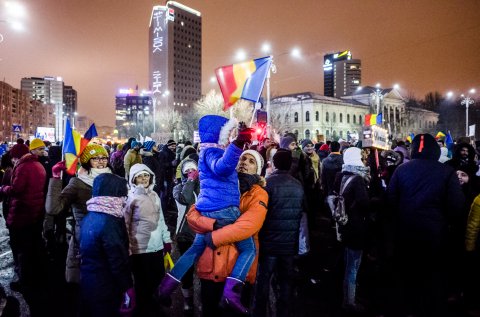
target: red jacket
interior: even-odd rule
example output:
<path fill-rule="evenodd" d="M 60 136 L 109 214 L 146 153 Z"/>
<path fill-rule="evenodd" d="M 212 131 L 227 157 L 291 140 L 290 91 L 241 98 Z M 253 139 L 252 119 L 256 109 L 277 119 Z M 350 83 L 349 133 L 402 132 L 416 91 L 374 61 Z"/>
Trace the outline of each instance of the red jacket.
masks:
<path fill-rule="evenodd" d="M 232 224 L 212 232 L 212 239 L 217 248 L 213 250 L 207 247 L 197 263 L 197 274 L 199 278 L 204 279 L 211 280 L 215 282 L 223 282 L 228 277 L 232 270 L 238 256 L 238 252 L 233 242 L 242 240 L 247 238 L 253 236 L 255 242 L 257 254 L 251 268 L 247 275 L 247 281 L 253 284 L 256 278 L 257 265 L 258 261 L 258 233 L 262 226 L 267 213 L 268 195 L 266 191 L 259 185 L 253 185 L 251 189 L 243 194 L 240 199 L 240 206 L 241 216 Z M 187 220 L 190 226 L 195 232 L 202 233 L 212 231 L 215 219 L 204 217 L 192 206 L 187 215 Z"/>
<path fill-rule="evenodd" d="M 26 154 L 15 165 L 12 172 L 11 185 L 1 187 L 2 193 L 10 198 L 10 206 L 8 216 L 6 220 L 7 225 L 13 228 L 22 228 L 43 220 L 45 212 L 45 197 L 44 192 L 46 180 L 46 172 L 43 166 L 40 164 L 36 155 Z"/>

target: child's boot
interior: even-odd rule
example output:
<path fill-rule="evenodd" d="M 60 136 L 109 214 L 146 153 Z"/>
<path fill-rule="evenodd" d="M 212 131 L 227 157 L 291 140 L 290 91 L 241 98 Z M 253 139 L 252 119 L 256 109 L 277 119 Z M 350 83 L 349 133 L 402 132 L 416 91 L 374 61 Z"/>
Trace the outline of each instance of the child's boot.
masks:
<path fill-rule="evenodd" d="M 243 314 L 248 315 L 249 311 L 241 302 L 241 297 L 242 291 L 244 284 L 243 282 L 237 279 L 231 277 L 227 277 L 220 305 L 223 307 L 229 306 L 236 311 Z"/>

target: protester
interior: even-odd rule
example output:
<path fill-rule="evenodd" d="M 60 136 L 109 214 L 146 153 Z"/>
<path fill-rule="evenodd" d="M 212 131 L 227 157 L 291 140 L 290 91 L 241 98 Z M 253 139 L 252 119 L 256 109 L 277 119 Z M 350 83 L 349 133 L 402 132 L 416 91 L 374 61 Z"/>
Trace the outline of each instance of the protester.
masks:
<path fill-rule="evenodd" d="M 448 232 L 448 228 L 453 225 L 458 225 L 464 200 L 456 173 L 452 168 L 439 162 L 440 149 L 433 136 L 426 134 L 417 134 L 412 143 L 412 160 L 398 167 L 391 180 L 388 189 L 388 198 L 392 214 L 393 238 L 393 246 L 394 276 L 396 280 L 395 290 L 391 295 L 397 304 L 391 308 L 397 313 L 414 314 L 429 316 L 442 316 L 446 314 L 446 263 Z"/>
<path fill-rule="evenodd" d="M 143 163 L 153 172 L 155 176 L 155 180 L 153 189 L 160 198 L 163 186 L 164 174 L 164 170 L 156 157 L 153 153 L 156 145 L 155 141 L 146 141 L 143 147 L 140 151 L 140 156 L 141 154 Z"/>
<path fill-rule="evenodd" d="M 305 175 L 308 177 L 304 179 L 304 190 L 308 205 L 307 212 L 308 210 L 308 223 L 311 229 L 315 224 L 315 219 L 320 209 L 322 204 L 321 197 L 320 183 L 321 171 L 321 164 L 320 159 L 316 152 L 312 141 L 308 139 L 304 139 L 302 142 L 302 149 L 304 153 L 305 157 L 306 169 L 309 172 Z"/>
<path fill-rule="evenodd" d="M 126 229 L 123 209 L 125 202 L 125 198 L 128 194 L 127 183 L 125 179 L 110 173 L 103 173 L 93 180 L 92 198 L 87 201 L 88 214 L 84 217 L 81 229 L 80 251 L 81 257 L 81 274 L 82 316 L 102 317 L 119 316 L 131 316 L 132 312 L 136 305 L 135 295 L 129 262 L 128 234 Z"/>
<path fill-rule="evenodd" d="M 153 189 L 155 185 L 155 175 L 145 164 L 134 164 L 130 170 L 130 174 L 128 199 L 124 210 L 124 214 L 129 240 L 130 257 L 133 275 L 135 280 L 135 291 L 137 298 L 137 307 L 135 312 L 137 316 L 143 316 L 158 315 L 157 308 L 153 301 L 153 295 L 156 288 L 165 274 L 164 270 L 163 259 L 165 253 L 171 252 L 171 242 L 170 233 L 165 223 L 159 197 Z"/>
<path fill-rule="evenodd" d="M 142 158 L 139 152 L 141 147 L 143 146 L 141 142 L 136 141 L 132 141 L 131 144 L 131 149 L 129 149 L 124 157 L 125 178 L 128 180 L 129 178 L 129 172 L 131 168 L 133 165 L 142 163 Z"/>
<path fill-rule="evenodd" d="M 236 120 L 229 120 L 223 117 L 214 115 L 208 115 L 201 118 L 199 122 L 199 134 L 202 142 L 199 163 L 201 190 L 195 208 L 205 216 L 214 218 L 226 224 L 232 223 L 240 216 L 237 173 L 235 169 L 245 144 L 251 140 L 251 131 L 240 123 L 237 138 L 225 148 L 231 131 L 235 128 Z M 255 246 L 252 236 L 235 243 L 239 252 L 239 256 L 235 267 L 225 286 L 222 302 L 235 310 L 246 313 L 249 311 L 240 302 L 241 289 L 249 269 L 254 260 L 255 254 Z M 206 246 L 214 248 L 211 234 L 197 234 L 191 247 L 179 259 L 170 273 L 168 273 L 160 285 L 158 291 L 159 299 L 168 303 L 171 294 L 178 284 L 185 273 L 202 254 Z M 254 155 L 260 156 L 258 152 L 253 151 Z"/>
<path fill-rule="evenodd" d="M 161 198 L 162 204 L 162 208 L 165 212 L 169 210 L 175 210 L 175 205 L 173 201 L 173 194 L 172 194 L 174 185 L 175 173 L 176 168 L 179 162 L 176 158 L 176 142 L 173 140 L 168 140 L 167 144 L 161 150 L 158 155 L 158 158 L 162 167 L 164 170 L 164 175 Z"/>
<path fill-rule="evenodd" d="M 79 283 L 80 278 L 79 265 L 80 263 L 79 252 L 80 230 L 82 225 L 83 219 L 87 213 L 87 209 L 86 202 L 91 198 L 94 179 L 100 175 L 106 173 L 113 173 L 108 165 L 108 153 L 101 145 L 95 144 L 89 144 L 80 155 L 80 160 L 81 166 L 77 173 L 76 177 L 71 178 L 67 186 L 62 191 L 62 186 L 61 173 L 65 171 L 65 162 L 61 162 L 55 165 L 52 169 L 52 177 L 50 181 L 45 205 L 47 213 L 54 216 L 65 213 L 71 208 L 75 222 L 73 229 L 72 236 L 69 242 L 65 276 L 67 282 L 75 283 Z"/>
<path fill-rule="evenodd" d="M 241 156 L 237 167 L 239 186 L 241 195 L 239 208 L 242 214 L 235 223 L 220 228 L 223 224 L 218 220 L 202 216 L 195 208 L 191 208 L 187 216 L 188 222 L 194 231 L 204 233 L 214 230 L 211 234 L 216 249 L 206 248 L 197 264 L 197 274 L 201 282 L 201 295 L 203 317 L 233 316 L 233 312 L 220 309 L 219 303 L 224 293 L 225 285 L 237 261 L 238 252 L 233 243 L 253 235 L 257 252 L 255 259 L 247 275 L 246 283 L 242 295 L 242 304 L 247 307 L 250 302 L 250 296 L 256 277 L 259 250 L 258 245 L 258 233 L 265 219 L 267 211 L 268 195 L 263 188 L 264 182 L 260 176 L 262 164 L 261 156 L 246 150 Z"/>
<path fill-rule="evenodd" d="M 277 316 L 289 316 L 292 311 L 290 303 L 292 296 L 292 288 L 294 272 L 294 258 L 298 252 L 298 242 L 300 222 L 305 198 L 303 187 L 299 181 L 289 174 L 292 161 L 291 151 L 279 149 L 273 157 L 273 172 L 267 179 L 266 189 L 269 199 L 267 216 L 259 235 L 260 249 L 259 265 L 255 289 L 254 306 L 252 316 L 267 316 L 267 309 L 270 299 L 270 283 L 272 275 L 275 274 L 279 291 L 279 295 L 276 300 Z"/>
<path fill-rule="evenodd" d="M 321 181 L 323 190 L 326 195 L 331 195 L 333 192 L 333 186 L 335 179 L 336 173 L 340 172 L 343 164 L 343 160 L 342 156 L 339 151 L 340 151 L 340 144 L 334 140 L 330 145 L 330 154 L 322 162 L 322 166 Z"/>
<path fill-rule="evenodd" d="M 178 213 L 175 240 L 176 244 L 181 256 L 189 249 L 193 242 L 195 237 L 195 233 L 191 229 L 187 222 L 186 217 L 187 212 L 196 201 L 200 191 L 200 186 L 198 168 L 198 162 L 188 156 L 179 165 L 181 172 L 181 182 L 174 187 L 173 192 L 174 199 L 176 200 Z M 181 289 L 184 300 L 184 311 L 189 312 L 193 311 L 193 281 L 194 269 L 192 266 L 182 278 L 182 284 Z M 195 155 L 192 154 L 198 161 L 198 157 L 195 150 Z M 189 147 L 188 144 L 185 148 Z"/>
<path fill-rule="evenodd" d="M 346 223 L 339 224 L 339 231 L 342 243 L 345 248 L 345 271 L 343 285 L 344 293 L 342 308 L 348 312 L 356 312 L 363 311 L 363 307 L 358 303 L 356 293 L 356 287 L 357 275 L 361 264 L 363 252 L 365 245 L 367 225 L 366 221 L 369 209 L 369 198 L 367 189 L 370 179 L 370 170 L 365 165 L 362 160 L 362 154 L 360 149 L 355 147 L 350 147 L 344 151 L 343 159 L 344 163 L 342 167 L 342 172 L 338 174 L 335 180 L 334 187 L 335 192 L 341 193 L 345 201 L 345 212 L 348 218 Z"/>
<path fill-rule="evenodd" d="M 122 144 L 118 144 L 116 148 L 116 150 L 110 157 L 110 164 L 112 167 L 112 171 L 113 173 L 122 177 L 126 177 L 125 176 L 124 157 L 123 146 Z"/>

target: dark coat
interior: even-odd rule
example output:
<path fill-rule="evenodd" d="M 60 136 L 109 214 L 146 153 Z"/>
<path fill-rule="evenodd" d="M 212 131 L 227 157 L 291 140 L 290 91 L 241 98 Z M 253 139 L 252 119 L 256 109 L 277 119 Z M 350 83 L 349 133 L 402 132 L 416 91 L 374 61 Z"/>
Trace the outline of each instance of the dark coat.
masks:
<path fill-rule="evenodd" d="M 108 214 L 92 211 L 85 216 L 82 228 L 80 244 L 81 264 L 81 288 L 83 300 L 87 302 L 90 309 L 90 313 L 95 316 L 102 314 L 106 316 L 117 316 L 122 299 L 122 294 L 133 285 L 129 263 L 129 241 L 124 218 L 118 218 Z"/>
<path fill-rule="evenodd" d="M 21 228 L 43 221 L 45 210 L 45 198 L 44 191 L 46 179 L 46 173 L 44 167 L 40 164 L 36 155 L 29 154 L 24 156 L 17 162 L 12 171 L 11 185 L 3 186 L 1 191 L 4 195 L 9 197 L 9 210 L 6 222 L 9 227 L 16 228 Z"/>
<path fill-rule="evenodd" d="M 175 171 L 177 163 L 175 162 L 176 160 L 176 153 L 172 152 L 167 146 L 164 146 L 160 152 L 159 151 L 158 158 L 160 163 L 164 171 L 165 178 L 164 180 L 168 182 L 173 182 L 175 175 Z"/>
<path fill-rule="evenodd" d="M 156 183 L 154 187 L 154 191 L 159 195 L 160 198 L 161 193 L 164 189 L 165 170 L 162 167 L 162 166 L 159 161 L 155 156 L 148 154 L 142 156 L 143 164 L 145 164 L 155 175 L 155 179 Z"/>
<path fill-rule="evenodd" d="M 426 250 L 438 251 L 444 248 L 448 234 L 448 227 L 457 223 L 461 220 L 461 213 L 464 203 L 464 197 L 456 173 L 454 169 L 433 159 L 414 159 L 399 166 L 395 171 L 389 184 L 387 193 L 393 216 L 392 223 L 394 224 L 395 244 L 403 246 L 414 246 Z"/>
<path fill-rule="evenodd" d="M 339 225 L 339 231 L 341 235 L 343 244 L 350 249 L 356 250 L 360 250 L 365 247 L 365 243 L 367 228 L 367 220 L 369 209 L 369 197 L 366 184 L 362 177 L 349 172 L 342 172 L 337 174 L 334 185 L 334 190 L 339 194 L 343 177 L 346 181 L 349 177 L 354 177 L 344 190 L 343 195 L 345 203 L 345 211 L 348 217 L 348 221 L 346 225 Z"/>
<path fill-rule="evenodd" d="M 283 255 L 294 255 L 298 254 L 298 245 L 300 221 L 305 199 L 303 187 L 301 183 L 286 171 L 282 171 L 276 170 L 267 179 L 267 183 L 266 190 L 269 196 L 268 210 L 265 221 L 259 235 L 260 249 L 261 254 L 274 256 Z"/>
<path fill-rule="evenodd" d="M 322 161 L 322 166 L 321 179 L 322 185 L 325 195 L 331 195 L 333 192 L 333 187 L 335 179 L 337 173 L 341 171 L 343 163 L 343 156 L 332 152 L 329 156 Z"/>

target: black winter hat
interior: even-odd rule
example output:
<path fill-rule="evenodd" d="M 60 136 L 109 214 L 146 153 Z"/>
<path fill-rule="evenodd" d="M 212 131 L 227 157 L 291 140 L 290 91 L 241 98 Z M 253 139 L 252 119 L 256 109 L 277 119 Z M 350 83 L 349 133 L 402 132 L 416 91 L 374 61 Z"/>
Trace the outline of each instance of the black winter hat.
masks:
<path fill-rule="evenodd" d="M 414 138 L 412 142 L 411 149 L 411 159 L 425 159 L 438 160 L 440 156 L 441 151 L 439 146 L 437 142 L 433 136 L 429 134 L 417 134 Z"/>
<path fill-rule="evenodd" d="M 290 169 L 292 162 L 292 153 L 290 150 L 286 150 L 286 149 L 281 148 L 276 151 L 276 152 L 273 157 L 273 163 L 276 169 L 286 171 L 290 170 Z"/>
<path fill-rule="evenodd" d="M 108 173 L 103 173 L 98 176 L 94 179 L 93 186 L 92 197 L 102 196 L 119 197 L 124 197 L 128 196 L 128 191 L 127 184 L 127 180 L 114 174 Z"/>

